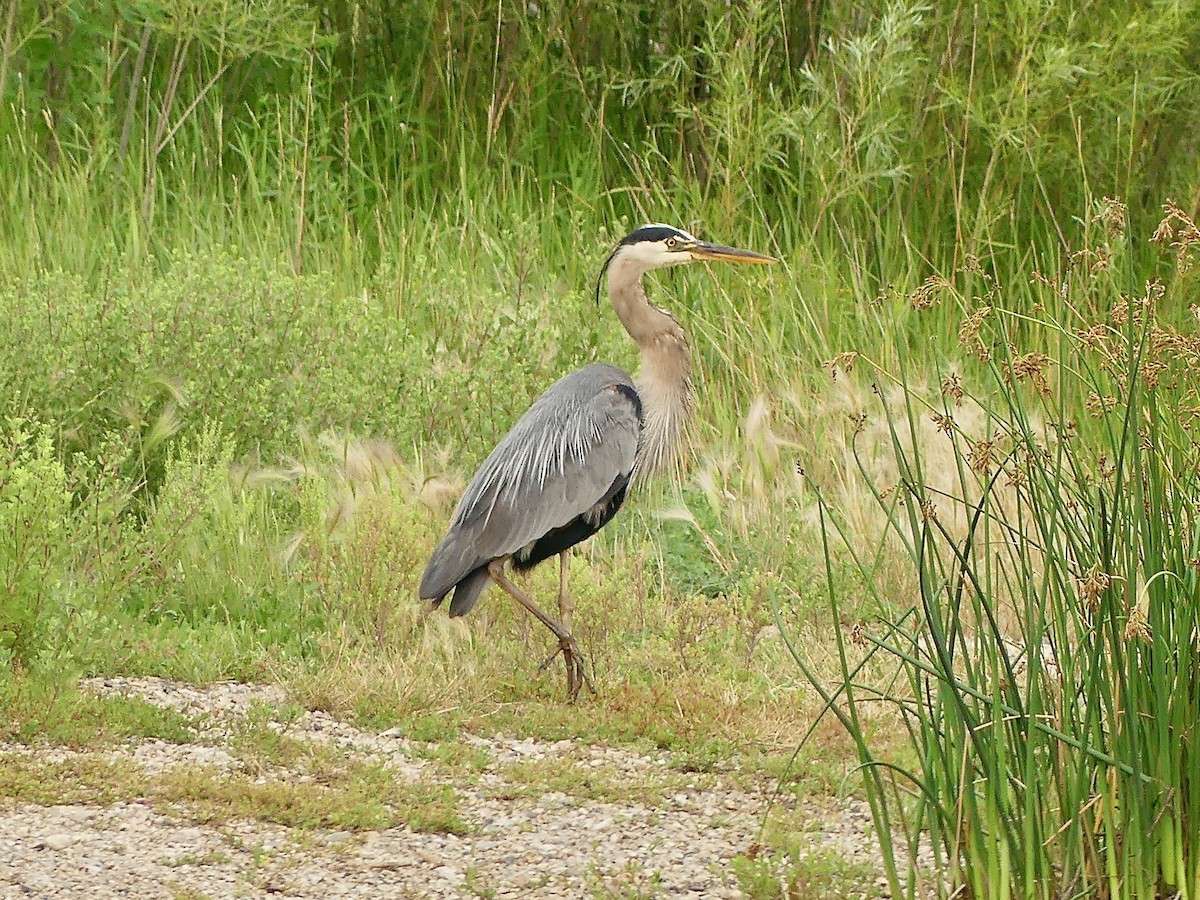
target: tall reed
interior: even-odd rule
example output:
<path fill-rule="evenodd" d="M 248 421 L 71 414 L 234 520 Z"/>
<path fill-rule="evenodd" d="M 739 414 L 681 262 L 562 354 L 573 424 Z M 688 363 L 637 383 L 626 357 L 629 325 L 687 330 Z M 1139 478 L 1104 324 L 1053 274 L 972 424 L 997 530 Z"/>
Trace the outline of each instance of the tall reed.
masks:
<path fill-rule="evenodd" d="M 1109 200 L 1101 213 L 1108 234 L 1073 256 L 1063 272 L 1036 276 L 1030 289 L 998 285 L 965 303 L 960 340 L 982 363 L 975 377 L 944 371 L 939 395 L 927 396 L 915 382 L 914 362 L 902 356 L 895 372 L 876 372 L 880 383 L 893 376 L 906 391 L 899 408 L 879 402 L 900 474 L 897 484 L 871 486 L 888 517 L 886 563 L 909 571 L 912 596 L 883 594 L 878 559 L 855 542 L 837 508 L 821 506 L 828 557 L 847 556 L 878 613 L 840 636 L 843 684 L 822 688 L 856 742 L 896 896 L 1057 897 L 1200 897 L 1200 766 L 1195 739 L 1200 696 L 1200 533 L 1200 455 L 1192 433 L 1200 408 L 1200 342 L 1194 322 L 1176 328 L 1176 309 L 1192 295 L 1200 233 L 1185 212 L 1171 203 L 1154 237 L 1175 270 L 1136 289 L 1130 288 L 1123 205 Z M 933 417 L 950 448 L 953 489 L 941 490 L 916 438 L 921 417 Z M 890 709 L 908 751 L 899 760 L 868 740 L 864 712 L 880 702 Z M 967 430 L 955 412 L 972 401 L 987 413 L 981 429 Z M 847 606 L 831 562 L 829 598 L 838 622 Z"/>

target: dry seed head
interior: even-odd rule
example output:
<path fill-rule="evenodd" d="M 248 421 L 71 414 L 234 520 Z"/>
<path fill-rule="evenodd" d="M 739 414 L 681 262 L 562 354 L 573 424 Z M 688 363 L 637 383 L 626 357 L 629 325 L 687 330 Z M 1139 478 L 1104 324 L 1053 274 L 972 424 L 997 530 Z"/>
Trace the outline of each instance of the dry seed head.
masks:
<path fill-rule="evenodd" d="M 1047 423 L 1049 427 L 1055 431 L 1062 442 L 1066 443 L 1070 443 L 1077 433 L 1077 423 L 1072 419 L 1068 419 L 1064 421 L 1051 421 Z"/>
<path fill-rule="evenodd" d="M 972 470 L 986 476 L 990 475 L 993 467 L 993 456 L 995 449 L 995 443 L 987 440 L 981 440 L 974 443 L 968 453 L 968 461 Z"/>
<path fill-rule="evenodd" d="M 1092 275 L 1110 268 L 1112 253 L 1108 245 L 1098 248 L 1084 248 L 1070 254 L 1069 259 L 1070 264 L 1082 268 Z"/>
<path fill-rule="evenodd" d="M 1049 358 L 1047 354 L 1036 352 L 1031 352 L 1014 358 L 1011 365 L 1011 375 L 1020 381 L 1029 381 L 1039 393 L 1046 395 L 1050 393 L 1045 371 L 1049 364 Z M 1010 374 L 1006 371 L 1005 376 L 1006 381 L 1011 384 Z M 1010 346 L 1010 353 L 1014 350 Z"/>
<path fill-rule="evenodd" d="M 1097 218 L 1103 225 L 1111 237 L 1122 237 L 1126 230 L 1128 209 L 1122 201 L 1105 196 L 1101 202 L 1101 210 Z"/>
<path fill-rule="evenodd" d="M 1090 613 L 1094 613 L 1098 607 L 1100 597 L 1110 586 L 1112 579 L 1110 575 L 1101 571 L 1096 564 L 1083 579 L 1077 579 L 1078 592 L 1083 602 L 1084 608 Z"/>
<path fill-rule="evenodd" d="M 1167 213 L 1157 226 L 1151 238 L 1151 242 L 1161 247 L 1169 246 L 1174 237 L 1173 217 Z M 1168 207 L 1164 205 L 1164 212 Z"/>
<path fill-rule="evenodd" d="M 744 429 L 747 438 L 756 441 L 762 437 L 764 431 L 768 431 L 771 427 L 770 423 L 771 415 L 770 407 L 765 397 L 761 395 L 755 398 L 746 417 Z"/>
<path fill-rule="evenodd" d="M 1155 360 L 1146 360 L 1142 366 L 1142 374 L 1144 382 L 1148 389 L 1153 390 L 1159 386 L 1160 381 L 1163 371 L 1167 369 L 1167 364 L 1163 362 Z"/>
<path fill-rule="evenodd" d="M 1173 236 L 1178 246 L 1189 247 L 1200 243 L 1200 232 L 1191 216 L 1185 212 L 1176 202 L 1168 200 L 1164 205 L 1164 214 L 1174 222 Z"/>
<path fill-rule="evenodd" d="M 1151 638 L 1151 631 L 1147 622 L 1147 613 L 1140 602 L 1131 609 L 1124 631 L 1125 640 L 1139 640 L 1147 644 Z"/>
<path fill-rule="evenodd" d="M 1093 417 L 1098 418 L 1115 408 L 1117 404 L 1117 399 L 1111 395 L 1106 395 L 1102 396 L 1094 392 L 1088 395 L 1085 406 Z"/>
<path fill-rule="evenodd" d="M 1049 277 L 1036 270 L 1031 277 L 1030 283 L 1041 285 L 1055 293 L 1059 299 L 1064 300 L 1068 297 L 1070 283 L 1069 279 L 1065 278 L 1060 282 L 1056 284 Z"/>
<path fill-rule="evenodd" d="M 970 253 L 966 253 L 959 271 L 965 274 L 973 274 L 982 278 L 986 281 L 991 281 L 991 275 L 984 270 L 977 255 Z"/>
<path fill-rule="evenodd" d="M 857 646 L 862 647 L 867 647 L 868 643 L 865 626 L 861 621 L 853 624 L 850 629 L 849 636 L 851 642 Z"/>
<path fill-rule="evenodd" d="M 951 286 L 949 282 L 940 276 L 935 275 L 927 278 L 908 298 L 910 307 L 914 310 L 921 311 L 929 308 L 935 305 L 940 301 L 942 292 L 949 290 Z"/>
<path fill-rule="evenodd" d="M 856 436 L 862 433 L 865 428 L 868 416 L 864 413 L 847 415 L 853 427 L 853 434 Z"/>
<path fill-rule="evenodd" d="M 959 336 L 960 342 L 967 342 L 977 337 L 980 331 L 985 318 L 991 313 L 991 307 L 986 305 L 976 310 L 972 315 L 965 320 L 960 328 L 960 332 Z"/>
<path fill-rule="evenodd" d="M 1096 323 L 1085 329 L 1076 329 L 1075 335 L 1083 348 L 1091 350 L 1105 348 L 1110 330 L 1103 323 Z"/>
<path fill-rule="evenodd" d="M 980 360 L 986 360 L 990 355 L 990 351 L 979 336 L 984 321 L 991 311 L 991 306 L 986 306 L 981 307 L 962 323 L 959 333 L 959 343 L 969 348 L 977 355 Z"/>
<path fill-rule="evenodd" d="M 1110 318 L 1115 325 L 1125 325 L 1129 320 L 1130 303 L 1127 295 L 1122 294 L 1121 299 L 1112 306 L 1110 310 Z"/>
<path fill-rule="evenodd" d="M 1116 471 L 1116 467 L 1109 459 L 1108 454 L 1101 453 L 1098 459 L 1098 467 L 1099 473 L 1104 480 L 1111 480 L 1115 475 Z"/>
<path fill-rule="evenodd" d="M 961 406 L 964 393 L 960 376 L 956 373 L 952 373 L 941 383 L 941 394 L 953 398 L 956 406 Z"/>
<path fill-rule="evenodd" d="M 926 498 L 920 501 L 920 506 L 921 518 L 923 522 L 937 521 L 937 509 L 932 500 Z"/>
<path fill-rule="evenodd" d="M 1034 442 L 1026 445 L 1022 445 L 1018 451 L 1018 454 L 1022 462 L 1025 467 L 1035 467 L 1052 462 L 1052 456 L 1048 449 Z"/>
<path fill-rule="evenodd" d="M 1192 218 L 1173 201 L 1168 201 L 1163 205 L 1164 216 L 1151 239 L 1155 243 L 1164 248 L 1168 246 L 1176 252 L 1176 266 L 1178 274 L 1182 276 L 1189 275 L 1196 263 L 1195 249 L 1200 246 L 1200 231 Z"/>
<path fill-rule="evenodd" d="M 838 354 L 833 358 L 822 363 L 822 368 L 828 369 L 830 374 L 831 379 L 836 380 L 837 376 L 839 370 L 845 374 L 849 374 L 853 371 L 855 363 L 859 355 L 858 351 L 847 351 Z"/>
<path fill-rule="evenodd" d="M 953 436 L 955 425 L 954 419 L 950 416 L 935 413 L 930 417 L 938 429 L 949 437 Z"/>
<path fill-rule="evenodd" d="M 771 426 L 771 410 L 765 398 L 760 396 L 752 404 L 744 425 L 745 442 L 748 460 L 756 464 L 756 468 L 750 470 L 766 479 L 773 474 L 780 458 L 780 442 Z"/>
<path fill-rule="evenodd" d="M 1200 336 L 1189 336 L 1180 333 L 1171 328 L 1156 326 L 1152 331 L 1150 337 L 1152 356 L 1156 358 L 1166 355 L 1189 368 L 1196 368 L 1200 363 Z"/>

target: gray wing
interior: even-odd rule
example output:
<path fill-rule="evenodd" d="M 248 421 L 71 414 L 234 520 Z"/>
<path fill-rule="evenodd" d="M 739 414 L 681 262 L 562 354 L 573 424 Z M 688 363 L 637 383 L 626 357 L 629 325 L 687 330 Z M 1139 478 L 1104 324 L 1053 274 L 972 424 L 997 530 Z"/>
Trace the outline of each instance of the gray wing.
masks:
<path fill-rule="evenodd" d="M 486 584 L 486 575 L 476 570 L 495 559 L 513 554 L 550 532 L 587 513 L 608 497 L 615 482 L 629 477 L 634 465 L 640 429 L 640 405 L 630 377 L 615 366 L 589 365 L 566 376 L 550 387 L 527 411 L 482 464 L 457 506 L 448 532 L 435 551 L 420 582 L 420 598 L 440 600 L 460 582 L 472 577 L 464 604 L 467 610 Z M 457 594 L 451 614 L 459 614 Z"/>

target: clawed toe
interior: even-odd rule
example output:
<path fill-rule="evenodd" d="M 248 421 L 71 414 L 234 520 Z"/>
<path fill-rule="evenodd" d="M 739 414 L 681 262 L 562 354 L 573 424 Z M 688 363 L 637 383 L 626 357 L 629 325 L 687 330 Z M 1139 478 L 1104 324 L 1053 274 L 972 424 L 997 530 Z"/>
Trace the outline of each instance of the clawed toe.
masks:
<path fill-rule="evenodd" d="M 539 668 L 539 672 L 545 670 L 561 653 L 563 657 L 566 670 L 568 698 L 572 702 L 576 700 L 581 689 L 585 685 L 591 693 L 596 694 L 595 687 L 586 669 L 586 659 L 580 651 L 573 637 L 561 638 L 558 646 L 546 659 Z"/>

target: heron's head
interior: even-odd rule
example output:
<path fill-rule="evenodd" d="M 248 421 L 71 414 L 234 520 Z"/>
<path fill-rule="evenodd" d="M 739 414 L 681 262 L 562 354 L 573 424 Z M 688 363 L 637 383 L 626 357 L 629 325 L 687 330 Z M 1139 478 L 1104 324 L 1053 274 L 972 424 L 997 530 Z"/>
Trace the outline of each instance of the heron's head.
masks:
<path fill-rule="evenodd" d="M 754 252 L 705 242 L 678 228 L 663 224 L 647 224 L 635 230 L 621 241 L 613 253 L 613 258 L 629 259 L 640 263 L 647 270 L 701 261 L 721 261 L 754 264 L 766 264 L 775 262 L 774 258 Z"/>
<path fill-rule="evenodd" d="M 666 224 L 647 224 L 633 231 L 620 242 L 606 261 L 597 282 L 597 298 L 605 274 L 613 265 L 630 266 L 638 276 L 650 270 L 702 261 L 720 261 L 747 264 L 768 264 L 776 261 L 773 257 L 750 251 L 701 241 L 684 230 Z"/>

